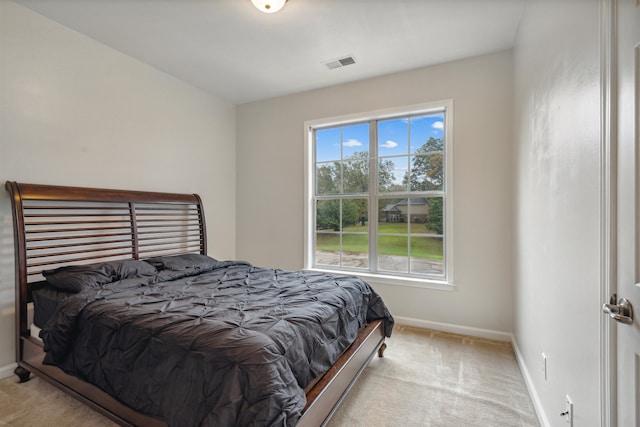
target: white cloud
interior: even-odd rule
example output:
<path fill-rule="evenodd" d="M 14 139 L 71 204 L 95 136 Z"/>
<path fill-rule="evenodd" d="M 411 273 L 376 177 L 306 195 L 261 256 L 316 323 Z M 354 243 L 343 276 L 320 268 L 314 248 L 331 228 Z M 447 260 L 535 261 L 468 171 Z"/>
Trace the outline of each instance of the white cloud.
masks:
<path fill-rule="evenodd" d="M 391 140 L 387 140 L 385 143 L 380 145 L 381 147 L 386 148 L 394 148 L 398 146 L 398 143 L 395 142 Z"/>
<path fill-rule="evenodd" d="M 437 129 L 443 129 L 444 127 L 444 123 L 441 121 L 437 121 L 432 124 L 432 128 Z"/>
<path fill-rule="evenodd" d="M 360 141 L 353 139 L 351 139 L 346 141 L 342 144 L 346 147 L 359 147 L 363 145 Z"/>

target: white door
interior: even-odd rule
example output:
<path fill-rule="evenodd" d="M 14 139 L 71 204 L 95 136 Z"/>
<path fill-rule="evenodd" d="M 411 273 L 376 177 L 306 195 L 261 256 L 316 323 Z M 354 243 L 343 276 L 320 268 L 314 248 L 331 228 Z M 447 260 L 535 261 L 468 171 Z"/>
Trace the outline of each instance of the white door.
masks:
<path fill-rule="evenodd" d="M 617 258 L 617 303 L 624 297 L 635 311 L 631 324 L 624 323 L 626 313 L 619 310 L 621 316 L 616 323 L 617 349 L 617 393 L 612 400 L 614 404 L 612 412 L 617 415 L 617 425 L 621 427 L 640 426 L 640 170 L 640 0 L 617 0 L 617 130 L 618 160 L 617 171 L 618 183 L 617 206 Z"/>

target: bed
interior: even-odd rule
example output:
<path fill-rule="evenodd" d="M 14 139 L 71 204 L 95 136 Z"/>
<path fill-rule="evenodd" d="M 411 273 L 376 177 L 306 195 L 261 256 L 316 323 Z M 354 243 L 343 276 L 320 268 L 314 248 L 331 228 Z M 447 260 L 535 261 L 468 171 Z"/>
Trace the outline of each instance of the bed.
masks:
<path fill-rule="evenodd" d="M 16 272 L 16 375 L 24 382 L 34 373 L 120 424 L 140 426 L 225 425 L 256 425 L 317 426 L 325 424 L 374 355 L 382 356 L 394 322 L 379 296 L 364 282 L 352 276 L 261 268 L 242 261 L 220 261 L 207 256 L 206 228 L 202 202 L 198 195 L 54 186 L 6 182 L 6 188 L 12 199 Z"/>

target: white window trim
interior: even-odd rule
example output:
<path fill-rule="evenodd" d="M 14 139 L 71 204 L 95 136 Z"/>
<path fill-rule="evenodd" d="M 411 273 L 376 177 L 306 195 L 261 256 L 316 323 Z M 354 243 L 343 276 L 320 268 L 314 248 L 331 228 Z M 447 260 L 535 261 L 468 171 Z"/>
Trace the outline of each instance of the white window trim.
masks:
<path fill-rule="evenodd" d="M 353 114 L 327 118 L 304 121 L 304 265 L 305 270 L 321 271 L 355 275 L 373 283 L 447 290 L 454 290 L 454 252 L 453 243 L 454 239 L 453 178 L 453 99 L 445 100 Z M 445 182 L 446 187 L 445 210 L 445 281 L 422 277 L 407 277 L 351 270 L 335 270 L 328 268 L 313 267 L 313 249 L 314 239 L 313 202 L 314 198 L 312 170 L 314 166 L 313 149 L 313 128 L 337 126 L 374 119 L 379 120 L 405 115 L 414 115 L 433 112 L 444 108 L 446 112 L 445 129 Z"/>

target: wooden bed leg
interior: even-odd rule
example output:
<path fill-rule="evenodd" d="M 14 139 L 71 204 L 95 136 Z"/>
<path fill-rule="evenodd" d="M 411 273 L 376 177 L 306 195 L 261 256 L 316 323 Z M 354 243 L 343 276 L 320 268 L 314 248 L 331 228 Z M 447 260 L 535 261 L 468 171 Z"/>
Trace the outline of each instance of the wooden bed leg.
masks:
<path fill-rule="evenodd" d="M 385 351 L 387 347 L 386 343 L 382 343 L 378 350 L 378 357 L 380 358 L 384 357 L 384 351 Z"/>
<path fill-rule="evenodd" d="M 24 368 L 20 366 L 19 366 L 14 370 L 14 374 L 16 374 L 19 378 L 19 383 L 23 383 L 29 380 L 30 376 L 30 371 L 29 371 Z"/>

